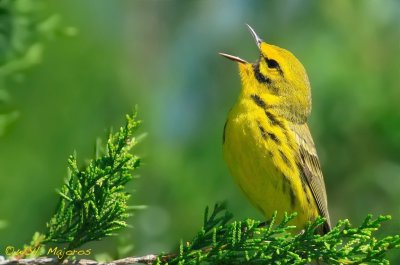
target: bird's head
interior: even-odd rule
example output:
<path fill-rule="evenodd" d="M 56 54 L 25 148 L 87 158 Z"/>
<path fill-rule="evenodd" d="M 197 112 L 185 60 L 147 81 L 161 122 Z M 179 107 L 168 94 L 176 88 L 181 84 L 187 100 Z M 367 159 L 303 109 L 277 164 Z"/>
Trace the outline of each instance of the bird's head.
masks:
<path fill-rule="evenodd" d="M 256 94 L 264 100 L 266 104 L 276 108 L 283 115 L 287 116 L 286 118 L 299 122 L 305 121 L 309 115 L 311 110 L 311 93 L 310 85 L 307 74 L 303 66 L 297 58 L 290 52 L 282 48 L 264 42 L 249 25 L 247 25 L 255 40 L 260 53 L 259 59 L 254 63 L 250 63 L 238 57 L 224 53 L 219 53 L 223 56 L 238 63 L 242 86 L 241 96 L 249 96 Z"/>

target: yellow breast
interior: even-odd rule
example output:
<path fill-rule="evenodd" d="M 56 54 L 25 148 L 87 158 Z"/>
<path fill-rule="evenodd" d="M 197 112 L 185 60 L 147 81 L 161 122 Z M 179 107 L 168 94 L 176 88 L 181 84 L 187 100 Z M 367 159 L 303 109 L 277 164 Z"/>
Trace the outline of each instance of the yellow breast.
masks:
<path fill-rule="evenodd" d="M 297 212 L 298 216 L 295 221 L 296 225 L 301 227 L 305 225 L 307 221 L 313 219 L 319 214 L 310 190 L 302 184 L 299 170 L 296 163 L 298 147 L 294 139 L 294 134 L 288 128 L 287 121 L 281 119 L 271 110 L 260 108 L 257 104 L 256 98 L 240 99 L 230 112 L 225 126 L 223 150 L 225 159 L 232 175 L 240 188 L 249 199 L 253 205 L 261 211 L 266 218 L 270 218 L 274 211 L 278 211 L 278 217 L 282 217 L 284 212 Z"/>

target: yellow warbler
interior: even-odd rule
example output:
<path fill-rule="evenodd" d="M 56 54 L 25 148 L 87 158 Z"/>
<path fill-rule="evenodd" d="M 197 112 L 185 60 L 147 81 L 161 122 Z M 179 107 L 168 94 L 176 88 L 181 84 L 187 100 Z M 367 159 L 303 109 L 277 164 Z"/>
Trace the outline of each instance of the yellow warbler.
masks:
<path fill-rule="evenodd" d="M 254 63 L 250 63 L 238 57 L 223 53 L 221 55 L 238 63 L 242 87 L 238 99 L 229 113 L 224 129 L 223 140 L 224 157 L 235 180 L 254 206 L 260 210 L 266 218 L 270 218 L 274 211 L 278 211 L 278 219 L 282 218 L 284 212 L 297 212 L 298 216 L 294 220 L 294 224 L 300 229 L 318 216 L 326 217 L 326 222 L 318 232 L 322 234 L 327 232 L 331 229 L 327 203 L 327 198 L 324 181 L 315 147 L 307 123 L 311 110 L 311 92 L 309 80 L 304 67 L 292 53 L 279 47 L 268 44 L 259 38 L 252 28 L 248 26 L 255 40 L 260 52 L 260 59 Z"/>

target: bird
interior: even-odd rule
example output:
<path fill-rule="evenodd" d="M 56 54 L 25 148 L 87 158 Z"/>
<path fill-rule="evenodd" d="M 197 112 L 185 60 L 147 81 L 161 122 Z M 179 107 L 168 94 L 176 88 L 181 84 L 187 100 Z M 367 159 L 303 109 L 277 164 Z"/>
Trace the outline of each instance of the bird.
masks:
<path fill-rule="evenodd" d="M 241 86 L 240 92 L 235 103 L 229 112 L 223 131 L 223 155 L 230 172 L 240 188 L 254 206 L 268 219 L 277 211 L 277 220 L 282 220 L 286 213 L 296 212 L 297 216 L 291 221 L 300 231 L 319 216 L 325 218 L 325 222 L 317 228 L 316 233 L 323 235 L 331 230 L 331 226 L 325 184 L 317 152 L 307 122 L 311 112 L 312 103 L 311 96 L 311 88 L 307 73 L 303 65 L 290 51 L 268 43 L 262 40 L 251 26 L 247 25 L 255 41 L 260 54 L 256 62 L 250 63 L 239 57 L 224 53 L 218 53 L 228 59 L 238 64 Z"/>

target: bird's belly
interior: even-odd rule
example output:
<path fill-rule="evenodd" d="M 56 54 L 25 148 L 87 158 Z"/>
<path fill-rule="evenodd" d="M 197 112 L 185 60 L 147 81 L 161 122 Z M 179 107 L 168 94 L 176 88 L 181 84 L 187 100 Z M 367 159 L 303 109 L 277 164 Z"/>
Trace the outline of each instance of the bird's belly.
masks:
<path fill-rule="evenodd" d="M 254 206 L 258 208 L 263 213 L 266 218 L 270 218 L 277 209 L 280 213 L 293 211 L 291 203 L 289 187 L 287 181 L 281 172 L 275 165 L 271 155 L 271 151 L 263 140 L 256 124 L 251 124 L 252 121 L 246 120 L 230 120 L 226 127 L 224 147 L 224 157 L 229 167 L 231 173 L 238 185 Z"/>

